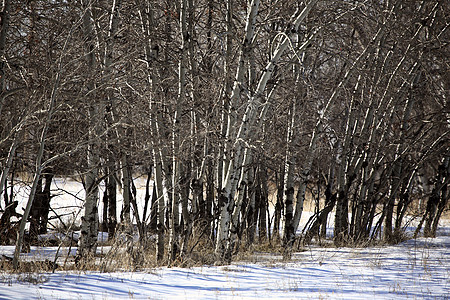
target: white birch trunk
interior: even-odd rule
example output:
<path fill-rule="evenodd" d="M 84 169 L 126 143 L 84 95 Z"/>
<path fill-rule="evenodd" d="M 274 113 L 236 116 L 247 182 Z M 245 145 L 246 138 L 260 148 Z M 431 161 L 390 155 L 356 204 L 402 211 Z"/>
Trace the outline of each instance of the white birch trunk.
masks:
<path fill-rule="evenodd" d="M 84 215 L 82 216 L 81 231 L 77 256 L 79 258 L 85 258 L 89 255 L 94 255 L 97 247 L 98 225 L 98 209 L 97 205 L 98 199 L 98 171 L 99 159 L 96 144 L 94 140 L 98 133 L 98 118 L 100 110 L 97 103 L 95 103 L 95 84 L 91 81 L 87 86 L 91 96 L 88 110 L 89 126 L 89 138 L 90 142 L 88 146 L 87 161 L 87 172 L 85 176 L 85 192 Z M 95 68 L 94 40 L 94 29 L 92 11 L 89 3 L 82 3 L 85 10 L 83 16 L 83 26 L 85 41 L 85 57 L 88 68 L 88 74 L 92 75 Z"/>
<path fill-rule="evenodd" d="M 233 154 L 230 148 L 233 146 L 227 141 L 231 141 L 236 135 L 237 109 L 241 96 L 241 92 L 248 92 L 244 81 L 246 70 L 246 63 L 249 59 L 252 47 L 252 43 L 254 36 L 256 18 L 259 10 L 260 0 L 252 0 L 249 4 L 249 9 L 246 21 L 245 31 L 245 35 L 243 40 L 241 49 L 239 54 L 238 65 L 234 82 L 230 97 L 230 104 L 227 123 L 227 127 L 225 139 L 227 142 L 225 145 L 225 152 L 232 157 Z M 225 174 L 228 172 L 233 159 L 229 159 L 227 164 L 224 167 Z M 226 179 L 226 174 L 223 178 Z"/>
<path fill-rule="evenodd" d="M 242 170 L 241 174 L 240 183 L 240 187 L 238 195 L 236 201 L 235 201 L 231 218 L 231 222 L 230 227 L 225 258 L 228 263 L 230 263 L 232 254 L 238 238 L 238 231 L 239 229 L 238 224 L 240 217 L 242 206 L 244 194 L 244 190 L 246 189 L 248 176 L 248 170 Z M 245 158 L 244 168 L 248 168 L 247 167 L 251 159 L 250 153 L 249 155 L 250 150 L 246 149 L 244 154 Z"/>
<path fill-rule="evenodd" d="M 217 256 L 222 259 L 226 250 L 226 245 L 233 207 L 234 195 L 239 177 L 240 170 L 243 160 L 241 148 L 234 155 L 234 163 L 232 158 L 224 166 L 224 170 L 226 170 L 226 174 L 224 178 L 224 188 L 222 193 L 219 197 L 220 216 L 215 251 Z M 244 58 L 247 54 L 249 50 L 249 46 L 253 38 L 255 28 L 254 26 L 259 7 L 260 0 L 252 0 L 247 17 L 246 24 L 246 31 L 242 47 L 240 53 L 239 64 L 236 73 L 235 83 L 232 91 L 230 112 L 228 116 L 227 128 L 225 140 L 226 144 L 234 134 L 233 131 L 236 123 L 235 106 L 237 101 L 240 97 L 240 89 L 243 84 L 243 80 L 245 72 L 245 62 Z M 245 114 L 248 115 L 248 109 Z"/>
<path fill-rule="evenodd" d="M 286 247 L 285 250 L 290 250 L 290 243 L 293 242 L 292 237 L 294 235 L 293 230 L 293 225 L 294 183 L 295 157 L 292 153 L 292 145 L 294 133 L 293 134 L 296 116 L 295 111 L 297 110 L 294 102 L 291 107 L 290 114 L 291 119 L 288 125 L 286 143 L 287 147 L 285 155 L 285 169 L 286 171 L 284 175 L 285 176 L 283 181 L 285 186 L 284 189 L 284 197 L 285 211 L 284 222 L 283 243 Z"/>
<path fill-rule="evenodd" d="M 226 77 L 225 80 L 225 92 L 223 98 L 223 104 L 221 116 L 221 137 L 222 147 L 219 147 L 218 155 L 217 174 L 217 188 L 220 192 L 224 184 L 224 179 L 228 170 L 226 165 L 229 160 L 230 155 L 229 150 L 230 146 L 227 138 L 227 134 L 229 125 L 230 109 L 230 104 L 229 95 L 231 95 L 232 89 L 231 82 L 229 75 L 231 72 L 231 64 L 232 38 L 231 33 L 233 28 L 232 23 L 232 6 L 233 8 L 232 0 L 227 0 L 226 25 L 226 46 L 225 55 L 224 72 Z"/>

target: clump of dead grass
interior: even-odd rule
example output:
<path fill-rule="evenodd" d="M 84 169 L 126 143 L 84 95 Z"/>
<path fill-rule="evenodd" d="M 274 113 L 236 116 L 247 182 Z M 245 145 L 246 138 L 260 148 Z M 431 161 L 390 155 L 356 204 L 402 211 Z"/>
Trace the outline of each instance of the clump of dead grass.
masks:
<path fill-rule="evenodd" d="M 154 268 L 156 265 L 156 260 L 154 248 L 154 245 L 143 245 L 138 242 L 125 242 L 120 240 L 112 243 L 109 250 L 98 260 L 97 265 L 98 270 L 102 272 L 129 271 L 137 271 L 149 268 Z"/>
<path fill-rule="evenodd" d="M 50 272 L 60 267 L 59 265 L 47 259 L 43 260 L 39 260 L 19 261 L 18 268 L 14 270 L 13 263 L 13 258 L 3 255 L 0 259 L 0 271 L 8 273 L 31 273 Z"/>

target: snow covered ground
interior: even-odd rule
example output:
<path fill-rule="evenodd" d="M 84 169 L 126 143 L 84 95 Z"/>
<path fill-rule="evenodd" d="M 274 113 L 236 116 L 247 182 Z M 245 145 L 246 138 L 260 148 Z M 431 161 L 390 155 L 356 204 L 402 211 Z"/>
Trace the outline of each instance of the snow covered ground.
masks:
<path fill-rule="evenodd" d="M 228 266 L 208 266 L 189 268 L 158 268 L 135 272 L 102 273 L 98 272 L 63 272 L 13 275 L 0 272 L 0 299 L 365 299 L 450 299 L 450 226 L 440 229 L 438 238 L 410 240 L 396 246 L 363 248 L 324 248 L 312 247 L 306 251 L 294 254 L 291 262 L 282 262 L 279 257 L 266 253 L 256 254 L 252 263 L 238 262 Z M 49 247 L 39 248 L 33 247 L 31 254 L 24 254 L 25 257 L 52 258 L 56 248 Z M 0 254 L 11 256 L 13 252 L 13 246 L 0 247 Z"/>

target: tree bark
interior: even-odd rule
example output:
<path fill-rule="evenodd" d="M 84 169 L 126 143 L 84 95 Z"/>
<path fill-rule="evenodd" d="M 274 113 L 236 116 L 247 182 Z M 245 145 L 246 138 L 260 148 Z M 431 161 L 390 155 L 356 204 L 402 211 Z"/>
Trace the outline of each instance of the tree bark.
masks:
<path fill-rule="evenodd" d="M 277 182 L 276 181 L 277 189 L 277 198 L 275 206 L 274 216 L 273 229 L 272 237 L 276 240 L 280 240 L 280 226 L 282 213 L 284 209 L 283 199 L 284 189 L 285 168 L 285 164 L 282 164 L 281 168 L 280 166 L 280 171 L 276 174 Z"/>
<path fill-rule="evenodd" d="M 285 166 L 286 173 L 283 181 L 285 184 L 284 192 L 285 222 L 284 226 L 283 239 L 283 243 L 285 251 L 284 255 L 285 259 L 290 258 L 290 253 L 292 246 L 294 242 L 295 233 L 294 222 L 294 175 L 295 167 L 296 163 L 295 156 L 292 149 L 293 145 L 294 130 L 294 126 L 296 118 L 296 107 L 295 103 L 292 103 L 290 111 L 290 120 L 288 126 L 286 143 Z M 303 201 L 302 199 L 299 201 Z"/>
<path fill-rule="evenodd" d="M 424 218 L 426 220 L 424 228 L 424 237 L 435 237 L 437 225 L 444 209 L 447 205 L 449 198 L 448 194 L 447 196 L 448 185 L 450 181 L 450 157 L 448 154 L 442 161 L 438 168 L 438 173 L 436 176 L 436 182 L 429 199 L 427 205 L 427 209 Z"/>
<path fill-rule="evenodd" d="M 89 97 L 88 109 L 89 131 L 89 140 L 87 158 L 87 172 L 85 176 L 85 193 L 84 214 L 82 217 L 81 232 L 78 249 L 77 258 L 77 263 L 82 259 L 86 259 L 90 256 L 95 255 L 97 244 L 98 228 L 99 226 L 97 200 L 98 202 L 98 178 L 99 156 L 97 146 L 95 140 L 98 134 L 99 129 L 97 120 L 101 110 L 95 98 L 95 85 L 91 78 L 89 78 L 90 81 L 87 86 Z M 90 4 L 83 1 L 84 14 L 83 15 L 83 28 L 85 40 L 85 58 L 88 69 L 87 73 L 92 76 L 94 72 L 96 63 L 94 50 L 95 50 L 93 17 Z"/>
<path fill-rule="evenodd" d="M 152 210 L 154 198 L 150 195 L 150 185 L 152 173 L 152 167 L 151 165 L 149 169 L 147 172 L 147 176 L 145 188 L 144 205 L 142 223 L 143 221 L 143 223 L 145 227 L 148 221 L 147 218 L 147 213 L 150 201 L 151 198 L 152 200 L 150 207 L 150 221 L 149 228 L 152 230 L 156 229 L 155 228 L 155 223 L 151 220 L 154 215 L 154 210 Z"/>
<path fill-rule="evenodd" d="M 132 192 L 131 194 L 132 175 L 130 171 L 131 169 L 129 165 L 129 160 L 128 155 L 124 154 L 123 153 L 121 161 L 122 174 L 123 200 L 123 206 L 121 214 L 121 223 L 122 229 L 126 236 L 127 242 L 127 246 L 131 249 L 133 237 L 132 238 L 133 230 L 131 220 L 131 204 Z"/>
<path fill-rule="evenodd" d="M 10 0 L 3 0 L 3 7 L 0 13 L 0 28 L 1 26 L 0 33 L 0 115 L 1 115 L 3 107 L 5 96 L 6 98 L 6 90 L 5 73 L 6 63 L 5 59 L 7 35 L 9 30 L 10 12 Z M 2 184 L 1 188 L 4 186 Z"/>
<path fill-rule="evenodd" d="M 224 182 L 224 187 L 221 193 L 219 204 L 220 211 L 219 224 L 216 242 L 215 252 L 219 260 L 223 259 L 226 252 L 227 245 L 226 241 L 228 237 L 232 212 L 233 212 L 235 192 L 244 160 L 244 149 L 239 144 L 234 154 L 234 159 L 228 161 L 225 165 L 226 174 Z M 232 138 L 236 120 L 233 106 L 240 96 L 240 86 L 243 80 L 245 71 L 244 66 L 244 58 L 249 50 L 249 46 L 253 38 L 255 24 L 260 2 L 259 0 L 252 0 L 248 13 L 246 21 L 245 33 L 244 40 L 241 46 L 239 64 L 236 73 L 236 80 L 231 95 L 231 110 L 228 123 L 226 141 Z M 251 120 L 250 112 L 255 113 L 249 110 L 250 104 L 244 116 L 243 125 L 248 126 L 248 119 Z M 240 130 L 235 140 L 241 145 L 242 132 L 246 135 L 247 129 Z"/>
<path fill-rule="evenodd" d="M 115 169 L 113 165 L 108 167 L 109 172 L 108 177 L 107 184 L 106 188 L 108 197 L 108 209 L 107 213 L 108 215 L 107 219 L 108 229 L 107 227 L 108 235 L 108 239 L 110 240 L 114 238 L 117 225 L 117 186 L 116 179 L 114 175 L 115 173 Z M 109 162 L 112 163 L 114 162 Z"/>

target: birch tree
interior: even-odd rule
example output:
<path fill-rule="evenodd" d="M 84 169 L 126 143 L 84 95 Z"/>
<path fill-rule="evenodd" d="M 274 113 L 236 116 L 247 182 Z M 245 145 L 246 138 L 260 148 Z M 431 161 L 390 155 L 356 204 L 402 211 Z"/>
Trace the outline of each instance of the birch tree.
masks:
<path fill-rule="evenodd" d="M 246 157 L 246 145 L 249 141 L 250 128 L 254 124 L 257 115 L 258 103 L 262 103 L 265 88 L 274 71 L 275 67 L 284 51 L 287 49 L 290 43 L 290 38 L 288 34 L 279 45 L 274 52 L 273 56 L 262 73 L 258 84 L 256 88 L 254 96 L 249 98 L 246 107 L 246 109 L 236 136 L 233 154 L 234 156 L 227 173 L 224 189 L 221 196 L 225 202 L 221 209 L 221 213 L 215 252 L 218 257 L 223 257 L 225 249 L 225 241 L 227 237 L 229 229 L 231 213 L 231 208 L 235 205 L 234 200 L 236 188 L 242 167 Z M 294 15 L 293 20 L 294 20 L 291 32 L 296 33 L 300 24 L 308 14 L 317 1 L 310 1 L 298 15 Z M 258 0 L 250 6 L 249 16 L 253 16 L 252 9 L 257 7 L 255 4 L 259 5 Z M 247 18 L 247 25 L 249 24 L 250 18 Z M 250 28 L 247 26 L 247 31 Z"/>
<path fill-rule="evenodd" d="M 146 82 L 148 85 L 149 97 L 148 101 L 149 105 L 149 123 L 151 152 L 155 170 L 155 174 L 154 179 L 155 183 L 157 200 L 157 234 L 156 257 L 158 263 L 164 261 L 165 245 L 165 219 L 166 203 L 170 202 L 169 195 L 169 189 L 166 175 L 163 170 L 167 170 L 167 163 L 165 162 L 166 152 L 161 138 L 164 134 L 161 131 L 159 123 L 162 121 L 162 109 L 159 104 L 162 100 L 162 96 L 160 92 L 160 81 L 157 62 L 160 58 L 160 50 L 159 41 L 153 37 L 156 35 L 154 30 L 157 25 L 154 15 L 155 9 L 151 1 L 139 1 L 139 15 L 142 35 L 144 36 L 143 50 L 145 54 L 146 78 Z"/>
<path fill-rule="evenodd" d="M 91 141 L 88 146 L 87 155 L 87 164 L 88 170 L 85 179 L 85 191 L 84 214 L 82 218 L 81 231 L 77 256 L 78 260 L 87 258 L 95 254 L 97 246 L 97 238 L 99 226 L 98 215 L 98 209 L 97 205 L 98 199 L 99 154 L 95 138 L 99 132 L 98 118 L 101 109 L 95 98 L 95 85 L 92 79 L 87 86 L 88 91 L 85 95 L 88 105 L 89 131 L 89 138 Z M 83 30 L 85 42 L 85 57 L 88 73 L 92 78 L 96 69 L 94 25 L 91 3 L 85 1 L 82 3 L 84 9 L 82 18 Z"/>
<path fill-rule="evenodd" d="M 238 146 L 233 162 L 230 160 L 225 168 L 227 171 L 225 179 L 224 193 L 220 197 L 219 201 L 220 207 L 220 215 L 218 231 L 217 235 L 215 252 L 220 257 L 224 256 L 226 245 L 226 241 L 230 224 L 230 219 L 233 208 L 234 195 L 239 177 L 240 168 L 242 167 L 243 157 L 239 157 L 243 154 L 242 146 Z M 250 4 L 246 22 L 246 31 L 242 47 L 240 53 L 239 65 L 236 74 L 236 78 L 231 97 L 231 106 L 233 107 L 239 96 L 245 70 L 244 66 L 245 60 L 244 56 L 248 55 L 249 45 L 252 41 L 255 28 L 254 28 L 260 2 L 259 0 L 253 0 Z M 235 118 L 233 118 L 233 112 L 230 112 L 230 117 L 227 123 L 228 128 L 227 131 L 227 141 L 232 133 L 230 132 L 234 127 Z M 236 139 L 237 141 L 239 137 L 239 133 Z"/>

